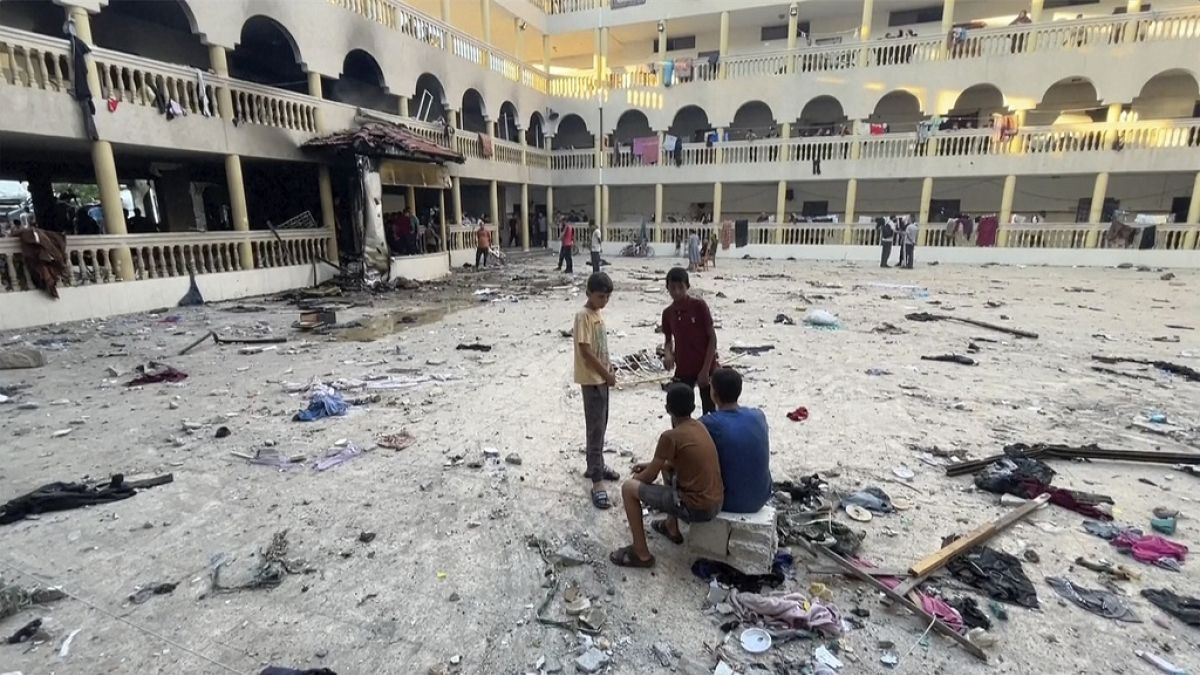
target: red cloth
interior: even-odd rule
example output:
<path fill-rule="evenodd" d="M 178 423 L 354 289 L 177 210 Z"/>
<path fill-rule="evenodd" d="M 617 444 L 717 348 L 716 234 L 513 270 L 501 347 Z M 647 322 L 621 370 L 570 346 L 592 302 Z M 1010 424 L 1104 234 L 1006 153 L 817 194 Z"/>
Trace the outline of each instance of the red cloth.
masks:
<path fill-rule="evenodd" d="M 802 406 L 791 412 L 787 413 L 787 416 L 789 420 L 800 422 L 807 420 L 809 416 L 809 412 L 807 408 Z"/>
<path fill-rule="evenodd" d="M 574 231 L 573 226 L 569 223 L 564 223 L 561 241 L 562 245 L 565 246 L 570 247 L 574 245 Z"/>
<path fill-rule="evenodd" d="M 1173 558 L 1180 561 L 1184 560 L 1189 549 L 1185 546 L 1156 535 L 1143 535 L 1127 530 L 1122 532 L 1111 542 L 1113 546 L 1123 551 L 1127 551 L 1137 560 L 1142 562 L 1153 563 L 1163 558 Z"/>
<path fill-rule="evenodd" d="M 681 302 L 673 303 L 664 310 L 662 316 L 662 330 L 665 337 L 673 338 L 676 360 L 675 377 L 692 379 L 697 377 L 703 367 L 709 339 L 709 330 L 714 326 L 709 308 L 703 300 L 689 296 Z M 713 370 L 717 367 L 714 359 Z"/>
<path fill-rule="evenodd" d="M 978 230 L 976 240 L 977 246 L 984 247 L 991 247 L 996 245 L 998 226 L 998 217 L 994 216 L 981 217 L 978 224 Z"/>
<path fill-rule="evenodd" d="M 1087 497 L 1083 494 L 1070 490 L 1051 486 L 1035 479 L 1026 479 L 1021 481 L 1018 495 L 1031 500 L 1044 493 L 1049 494 L 1051 503 L 1097 520 L 1109 521 L 1113 519 L 1111 515 L 1096 508 L 1095 501 L 1087 501 Z"/>

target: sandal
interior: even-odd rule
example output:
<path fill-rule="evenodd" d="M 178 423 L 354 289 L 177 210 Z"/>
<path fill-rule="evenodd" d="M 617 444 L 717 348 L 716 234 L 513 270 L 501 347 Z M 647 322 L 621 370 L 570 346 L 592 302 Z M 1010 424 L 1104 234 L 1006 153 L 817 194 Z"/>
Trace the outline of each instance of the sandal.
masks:
<path fill-rule="evenodd" d="M 681 545 L 684 541 L 683 534 L 673 535 L 667 530 L 665 518 L 658 520 L 652 521 L 651 525 L 653 530 L 663 536 L 676 545 Z"/>
<path fill-rule="evenodd" d="M 622 478 L 619 473 L 613 469 L 607 466 L 605 466 L 602 471 L 602 479 L 610 481 L 618 481 Z"/>
<path fill-rule="evenodd" d="M 597 508 L 602 510 L 606 510 L 612 507 L 607 491 L 603 490 L 598 490 L 591 493 L 591 500 L 593 505 Z"/>
<path fill-rule="evenodd" d="M 649 568 L 654 566 L 655 560 L 652 555 L 647 561 L 638 558 L 632 546 L 626 546 L 610 553 L 609 559 L 614 565 L 622 567 L 639 568 Z"/>

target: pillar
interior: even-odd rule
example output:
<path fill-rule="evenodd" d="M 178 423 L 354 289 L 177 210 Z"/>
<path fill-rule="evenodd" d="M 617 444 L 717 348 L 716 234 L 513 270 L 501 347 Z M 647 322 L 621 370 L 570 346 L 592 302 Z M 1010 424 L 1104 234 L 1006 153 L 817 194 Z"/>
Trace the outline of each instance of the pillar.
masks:
<path fill-rule="evenodd" d="M 954 13 L 956 0 L 943 0 L 942 33 L 943 36 L 947 35 L 952 29 L 954 24 Z"/>
<path fill-rule="evenodd" d="M 717 141 L 714 145 L 715 157 L 715 164 L 724 164 L 723 159 L 726 127 L 716 127 Z"/>
<path fill-rule="evenodd" d="M 481 16 L 483 32 L 483 38 L 485 45 L 490 47 L 492 43 L 491 5 L 491 0 L 480 0 Z"/>
<path fill-rule="evenodd" d="M 233 154 L 225 156 L 225 165 L 230 204 L 234 231 L 245 232 L 249 230 L 248 212 L 241 165 L 240 156 Z M 254 269 L 253 253 L 249 241 L 242 241 L 239 245 L 239 251 L 242 270 L 250 270 Z"/>
<path fill-rule="evenodd" d="M 451 25 L 451 0 L 441 0 L 441 12 L 440 17 L 442 22 L 448 25 Z"/>
<path fill-rule="evenodd" d="M 518 61 L 523 61 L 523 52 L 524 34 L 525 30 L 522 25 L 522 20 L 517 17 L 513 18 L 515 39 L 514 44 L 514 55 Z"/>
<path fill-rule="evenodd" d="M 529 210 L 529 187 L 527 183 L 521 183 L 521 203 L 520 214 L 521 242 L 522 250 L 528 252 L 530 248 L 530 233 Z"/>
<path fill-rule="evenodd" d="M 727 70 L 725 60 L 728 56 L 729 30 L 729 26 L 730 16 L 728 11 L 723 11 L 720 16 L 719 43 L 719 78 L 725 79 Z"/>
<path fill-rule="evenodd" d="M 786 198 L 787 182 L 782 180 L 777 183 L 777 194 L 775 216 L 776 214 L 776 225 L 774 239 L 776 244 L 782 243 L 782 236 L 784 224 L 786 217 Z"/>
<path fill-rule="evenodd" d="M 1121 103 L 1111 103 L 1106 110 L 1106 115 L 1104 137 L 1104 146 L 1107 150 L 1112 148 L 1116 137 L 1116 128 L 1120 121 L 1120 117 L 1123 107 Z"/>
<path fill-rule="evenodd" d="M 857 219 L 856 206 L 858 181 L 854 178 L 850 178 L 847 184 L 845 215 L 845 220 L 843 232 L 843 245 L 851 245 L 853 242 L 853 228 Z"/>
<path fill-rule="evenodd" d="M 1134 14 L 1140 12 L 1143 0 L 1127 0 L 1127 14 Z"/>
<path fill-rule="evenodd" d="M 331 179 L 329 167 L 321 164 L 318 168 L 318 183 L 322 226 L 329 231 L 329 242 L 328 247 L 329 259 L 336 263 L 339 259 L 338 242 Z"/>
<path fill-rule="evenodd" d="M 610 34 L 608 27 L 602 27 L 599 31 L 600 44 L 599 47 L 599 68 L 598 79 L 603 82 L 607 81 L 609 71 L 608 67 Z"/>
<path fill-rule="evenodd" d="M 602 219 L 602 232 L 605 241 L 608 241 L 609 235 L 608 228 L 611 219 L 610 200 L 610 187 L 603 184 L 601 193 L 602 195 L 602 209 L 601 213 Z"/>
<path fill-rule="evenodd" d="M 406 117 L 409 116 L 410 101 L 410 97 L 405 95 L 397 95 L 398 103 L 398 109 L 397 114 L 402 117 Z"/>
<path fill-rule="evenodd" d="M 545 34 L 542 38 L 542 64 L 543 70 L 548 80 L 550 76 L 550 57 L 552 50 L 551 38 L 549 34 Z"/>
<path fill-rule="evenodd" d="M 602 80 L 601 63 L 601 51 L 602 35 L 600 27 L 593 30 L 593 40 L 594 44 L 593 55 L 593 76 L 596 81 Z"/>
<path fill-rule="evenodd" d="M 549 227 L 553 228 L 555 223 L 554 190 L 553 185 L 548 185 L 546 188 L 546 205 L 547 215 L 549 223 Z M 553 233 L 549 233 L 549 236 L 553 236 Z"/>
<path fill-rule="evenodd" d="M 793 50 L 797 47 L 798 17 L 798 3 L 792 2 L 789 7 L 788 17 L 788 27 L 787 46 L 788 50 Z"/>
<path fill-rule="evenodd" d="M 934 196 L 934 180 L 926 175 L 925 179 L 920 182 L 920 209 L 917 216 L 917 222 L 921 224 L 918 230 L 918 239 L 917 243 L 923 246 L 925 245 L 925 239 L 929 234 L 929 203 Z"/>
<path fill-rule="evenodd" d="M 594 186 L 593 203 L 593 219 L 597 225 L 602 225 L 601 200 L 601 186 L 598 184 Z"/>
<path fill-rule="evenodd" d="M 323 99 L 323 88 L 320 74 L 316 72 L 311 71 L 307 73 L 309 95 L 318 99 Z M 322 106 L 317 105 L 315 109 L 315 124 L 316 128 L 319 133 L 325 131 L 325 122 L 323 116 Z"/>
<path fill-rule="evenodd" d="M 496 179 L 489 182 L 489 214 L 490 220 L 494 228 L 494 243 L 497 248 L 502 248 L 503 235 L 499 209 L 498 186 Z"/>
<path fill-rule="evenodd" d="M 666 62 L 667 58 L 667 19 L 663 19 L 659 22 L 662 26 L 662 30 L 658 32 L 658 41 L 657 58 L 658 64 L 657 69 L 660 74 L 663 72 L 662 64 Z"/>
<path fill-rule="evenodd" d="M 871 36 L 871 31 L 873 19 L 873 10 L 874 0 L 864 0 L 861 25 L 860 30 L 860 40 L 865 41 L 869 40 Z"/>
<path fill-rule="evenodd" d="M 1190 226 L 1185 234 L 1184 247 L 1187 250 L 1194 250 L 1197 245 L 1198 229 L 1200 229 L 1200 171 L 1196 175 L 1190 201 L 1189 209 L 1186 216 L 1186 223 Z"/>
<path fill-rule="evenodd" d="M 1099 237 L 1099 224 L 1103 214 L 1103 207 L 1106 196 L 1109 177 L 1108 172 L 1102 172 L 1097 174 L 1094 186 L 1088 220 L 1090 227 L 1086 239 L 1086 248 L 1096 248 Z"/>
<path fill-rule="evenodd" d="M 415 186 L 411 185 L 406 186 L 406 208 L 413 210 L 414 214 L 416 213 L 416 199 Z"/>
<path fill-rule="evenodd" d="M 450 251 L 448 235 L 448 223 L 446 211 L 445 195 L 446 189 L 438 189 L 439 209 L 439 225 L 440 239 L 442 250 L 448 252 Z"/>
<path fill-rule="evenodd" d="M 127 235 L 123 205 L 121 201 L 119 181 L 117 175 L 112 147 L 108 141 L 94 141 L 92 145 L 92 158 L 105 224 L 106 235 Z M 131 254 L 127 246 L 119 246 L 115 249 L 117 256 L 117 275 L 119 279 L 127 281 L 135 278 Z"/>
<path fill-rule="evenodd" d="M 210 65 L 217 77 L 228 77 L 229 73 L 226 48 L 212 44 L 209 49 Z M 230 122 L 233 118 L 232 94 L 227 86 L 218 86 L 216 90 L 218 115 L 223 119 Z M 318 125 L 322 120 L 318 113 Z M 320 84 L 318 78 L 318 89 Z"/>
<path fill-rule="evenodd" d="M 719 228 L 722 221 L 723 193 L 723 184 L 720 182 L 715 182 L 713 189 L 713 226 Z"/>
<path fill-rule="evenodd" d="M 68 6 L 66 10 L 68 18 L 72 20 L 75 26 L 76 36 L 83 42 L 91 46 L 93 45 L 92 31 L 90 25 L 90 16 L 85 8 L 74 6 Z M 101 96 L 100 82 L 94 60 L 87 60 L 87 77 L 88 83 L 94 97 Z"/>
<path fill-rule="evenodd" d="M 454 209 L 454 225 L 462 226 L 464 221 L 461 194 L 461 184 L 459 176 L 451 176 L 451 190 Z"/>
<path fill-rule="evenodd" d="M 1015 196 L 1016 180 L 1016 175 L 1007 175 L 1004 180 L 1002 192 L 1002 198 L 999 213 L 999 226 L 1001 229 L 1005 228 L 1010 224 L 1012 215 Z"/>
<path fill-rule="evenodd" d="M 659 242 L 663 242 L 662 235 L 663 224 L 665 220 L 664 205 L 664 186 L 660 183 L 656 183 L 655 188 L 655 201 L 654 205 L 655 211 L 655 228 L 654 241 Z"/>
<path fill-rule="evenodd" d="M 1041 22 L 1044 8 L 1044 0 L 1031 0 L 1030 13 L 1029 13 L 1031 20 L 1035 23 Z"/>

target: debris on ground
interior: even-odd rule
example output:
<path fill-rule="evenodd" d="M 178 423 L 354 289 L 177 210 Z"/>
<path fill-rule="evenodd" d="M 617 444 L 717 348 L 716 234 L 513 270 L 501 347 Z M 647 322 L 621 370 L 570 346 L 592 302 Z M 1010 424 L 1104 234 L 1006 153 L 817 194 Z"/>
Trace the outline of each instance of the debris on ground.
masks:
<path fill-rule="evenodd" d="M 1068 579 L 1061 577 L 1046 577 L 1045 581 L 1056 593 L 1088 611 L 1103 617 L 1119 621 L 1137 623 L 1141 621 L 1125 601 L 1114 593 L 1097 589 L 1093 589 L 1078 585 Z"/>
<path fill-rule="evenodd" d="M 176 583 L 168 582 L 153 582 L 146 584 L 140 585 L 128 596 L 128 600 L 134 604 L 141 604 L 145 602 L 155 595 L 163 595 L 172 593 L 178 585 Z"/>
<path fill-rule="evenodd" d="M 58 588 L 38 586 L 25 587 L 0 581 L 0 620 L 4 619 L 32 606 L 46 604 L 66 598 L 67 594 Z"/>
<path fill-rule="evenodd" d="M 946 354 L 942 355 L 922 355 L 920 360 L 954 363 L 962 365 L 973 366 L 978 365 L 977 361 L 967 356 L 956 354 Z"/>
<path fill-rule="evenodd" d="M 187 374 L 171 366 L 156 362 L 151 362 L 146 365 L 139 365 L 135 370 L 140 375 L 126 383 L 127 387 L 139 386 L 147 384 L 167 382 L 172 383 L 179 382 L 187 378 Z"/>
<path fill-rule="evenodd" d="M 55 482 L 44 485 L 24 495 L 12 499 L 0 507 L 0 525 L 13 523 L 28 517 L 43 513 L 74 509 L 128 499 L 142 490 L 170 483 L 175 479 L 172 474 L 142 480 L 126 481 L 123 474 L 114 474 L 107 483 L 95 484 Z"/>
<path fill-rule="evenodd" d="M 222 571 L 236 560 L 223 554 L 216 555 L 210 563 L 209 574 L 209 588 L 212 593 L 226 593 L 276 587 L 280 585 L 288 575 L 306 573 L 310 571 L 303 560 L 287 558 L 289 543 L 286 529 L 274 533 L 267 548 L 258 552 L 255 557 L 256 561 L 249 569 L 238 570 L 234 575 L 235 581 L 228 583 L 221 581 Z"/>

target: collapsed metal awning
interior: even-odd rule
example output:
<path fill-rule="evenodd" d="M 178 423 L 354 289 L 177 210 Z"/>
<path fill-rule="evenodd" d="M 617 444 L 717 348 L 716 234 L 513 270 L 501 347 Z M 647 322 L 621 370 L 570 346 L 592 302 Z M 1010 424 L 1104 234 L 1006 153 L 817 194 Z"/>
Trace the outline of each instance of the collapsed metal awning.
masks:
<path fill-rule="evenodd" d="M 369 156 L 374 158 L 400 160 L 407 162 L 442 165 L 446 162 L 464 163 L 465 159 L 463 155 L 435 143 L 402 126 L 380 121 L 371 121 L 355 129 L 348 129 L 306 141 L 301 147 L 305 150 Z"/>
<path fill-rule="evenodd" d="M 448 169 L 444 165 L 415 162 L 391 159 L 384 159 L 379 162 L 379 172 L 382 185 L 389 186 L 411 186 L 424 188 L 447 189 L 451 188 L 451 179 Z"/>

